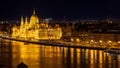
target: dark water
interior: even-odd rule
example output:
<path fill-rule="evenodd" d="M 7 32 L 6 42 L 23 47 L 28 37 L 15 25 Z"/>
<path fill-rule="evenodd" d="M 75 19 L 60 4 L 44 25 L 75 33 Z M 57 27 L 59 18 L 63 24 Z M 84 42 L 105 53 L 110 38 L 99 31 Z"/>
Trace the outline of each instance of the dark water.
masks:
<path fill-rule="evenodd" d="M 120 56 L 118 55 L 114 55 L 106 54 L 104 51 L 100 50 L 81 49 L 73 48 L 62 47 L 48 46 L 32 44 L 26 44 L 22 42 L 18 42 L 5 40 L 1 40 L 0 47 L 0 64 L 4 64 L 6 67 L 3 68 L 17 68 L 17 65 L 22 61 L 29 66 L 27 67 L 30 68 L 120 68 Z"/>

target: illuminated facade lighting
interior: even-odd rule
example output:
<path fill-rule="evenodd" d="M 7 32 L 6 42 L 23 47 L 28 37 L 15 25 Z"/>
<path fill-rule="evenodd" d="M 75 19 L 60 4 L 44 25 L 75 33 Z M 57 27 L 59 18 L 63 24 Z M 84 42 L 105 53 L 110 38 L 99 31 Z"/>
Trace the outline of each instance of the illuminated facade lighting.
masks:
<path fill-rule="evenodd" d="M 60 39 L 62 36 L 62 28 L 58 26 L 60 25 L 55 24 L 58 25 L 56 27 L 52 27 L 52 28 L 48 26 L 48 23 L 42 23 L 44 22 L 40 23 L 39 20 L 39 19 L 35 12 L 35 11 L 34 9 L 33 14 L 31 17 L 29 22 L 28 23 L 28 19 L 26 16 L 25 21 L 25 23 L 23 17 L 21 17 L 21 22 L 20 26 L 14 26 L 12 29 L 12 37 L 14 38 L 29 39 L 39 39 L 37 40 L 46 39 Z"/>

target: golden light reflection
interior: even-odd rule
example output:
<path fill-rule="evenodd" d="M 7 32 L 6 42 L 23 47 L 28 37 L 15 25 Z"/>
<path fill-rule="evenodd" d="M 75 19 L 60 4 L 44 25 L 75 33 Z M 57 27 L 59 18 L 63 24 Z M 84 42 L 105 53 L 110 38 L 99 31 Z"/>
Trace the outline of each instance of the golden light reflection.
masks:
<path fill-rule="evenodd" d="M 86 68 L 105 68 L 107 66 L 110 68 L 112 68 L 113 65 L 110 64 L 116 63 L 120 63 L 119 58 L 118 58 L 116 62 L 113 62 L 114 59 L 113 58 L 111 55 L 107 55 L 104 51 L 100 50 L 83 49 L 77 48 L 72 48 L 62 47 L 48 46 L 32 44 L 28 43 L 20 42 L 13 41 L 12 44 L 12 62 L 13 64 L 20 63 L 22 61 L 27 64 L 30 68 L 34 67 L 35 68 L 40 68 L 41 66 L 41 65 L 45 67 L 48 67 L 45 65 L 49 64 L 47 65 L 51 68 L 53 68 L 55 65 L 56 67 L 57 68 L 57 66 L 61 68 L 62 68 L 66 65 L 69 64 L 71 66 L 75 65 L 79 68 L 81 67 L 82 68 L 86 65 Z M 108 63 L 108 65 L 104 65 L 106 64 Z"/>
<path fill-rule="evenodd" d="M 94 62 L 94 54 L 93 50 L 89 51 L 91 52 L 90 56 L 91 56 L 90 60 L 91 58 L 91 62 L 89 63 L 93 64 Z"/>
<path fill-rule="evenodd" d="M 80 63 L 80 51 L 81 50 L 77 49 L 77 58 L 78 60 L 79 59 L 78 61 L 77 59 L 77 63 L 77 64 L 81 64 Z"/>
<path fill-rule="evenodd" d="M 35 65 L 37 64 L 35 63 L 37 63 L 41 60 L 39 59 L 40 57 L 39 53 L 40 54 L 39 46 L 37 46 L 34 44 L 26 44 L 23 42 L 18 42 L 14 41 L 12 42 L 13 48 L 13 52 L 15 52 L 19 54 L 19 56 L 18 56 L 14 54 L 13 53 L 14 58 L 18 58 L 19 63 L 22 61 L 26 63 L 31 67 Z M 37 62 L 32 64 L 34 65 L 30 65 L 33 63 L 30 61 L 35 61 Z"/>
<path fill-rule="evenodd" d="M 89 57 L 89 51 L 90 50 L 86 49 L 85 57 L 88 61 Z M 88 63 L 87 60 L 86 62 Z"/>
<path fill-rule="evenodd" d="M 103 62 L 103 52 L 101 51 L 98 52 L 100 53 L 99 56 L 100 54 L 99 59 L 99 64 L 100 62 L 99 68 L 102 68 Z"/>

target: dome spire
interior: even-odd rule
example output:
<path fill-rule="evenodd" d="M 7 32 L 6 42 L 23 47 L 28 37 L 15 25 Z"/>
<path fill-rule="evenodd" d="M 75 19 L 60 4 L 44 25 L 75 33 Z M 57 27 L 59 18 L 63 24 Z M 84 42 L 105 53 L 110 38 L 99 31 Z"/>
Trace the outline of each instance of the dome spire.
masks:
<path fill-rule="evenodd" d="M 35 13 L 35 9 L 33 9 L 33 15 L 37 14 Z"/>

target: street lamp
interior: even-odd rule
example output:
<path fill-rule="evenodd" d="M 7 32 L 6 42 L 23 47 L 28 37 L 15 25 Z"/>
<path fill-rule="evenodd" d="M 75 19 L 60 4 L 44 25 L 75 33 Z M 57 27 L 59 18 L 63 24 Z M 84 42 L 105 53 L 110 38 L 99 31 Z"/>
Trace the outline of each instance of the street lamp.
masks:
<path fill-rule="evenodd" d="M 80 39 L 78 38 L 75 40 L 78 42 L 80 42 Z"/>
<path fill-rule="evenodd" d="M 100 40 L 99 42 L 102 43 L 104 41 Z"/>

